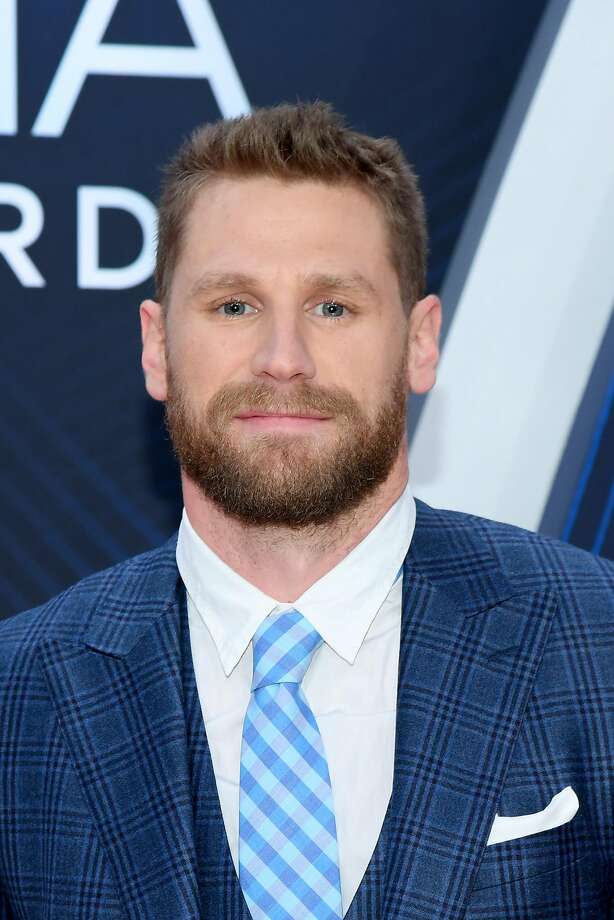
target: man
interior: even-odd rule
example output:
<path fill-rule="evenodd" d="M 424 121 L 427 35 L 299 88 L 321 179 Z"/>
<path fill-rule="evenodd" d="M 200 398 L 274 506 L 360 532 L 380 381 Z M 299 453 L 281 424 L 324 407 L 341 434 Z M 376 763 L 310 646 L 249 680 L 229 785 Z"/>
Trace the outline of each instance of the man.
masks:
<path fill-rule="evenodd" d="M 329 105 L 317 103 L 266 109 L 198 129 L 169 165 L 161 199 L 155 300 L 141 304 L 144 374 L 148 394 L 165 403 L 168 428 L 180 464 L 185 509 L 178 532 L 162 547 L 87 578 L 39 608 L 9 619 L 0 627 L 1 761 L 0 880 L 3 918 L 145 918 L 154 920 L 288 918 L 520 918 L 568 920 L 613 916 L 614 641 L 612 564 L 572 547 L 501 523 L 428 507 L 410 494 L 405 421 L 408 392 L 425 393 L 434 385 L 442 307 L 435 295 L 424 296 L 425 225 L 417 181 L 396 143 L 351 132 Z"/>

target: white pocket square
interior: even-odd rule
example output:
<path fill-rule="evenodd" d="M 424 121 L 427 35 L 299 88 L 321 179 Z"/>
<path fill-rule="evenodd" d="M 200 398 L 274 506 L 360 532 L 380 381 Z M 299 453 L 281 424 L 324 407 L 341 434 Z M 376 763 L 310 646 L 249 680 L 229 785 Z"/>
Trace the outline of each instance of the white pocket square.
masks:
<path fill-rule="evenodd" d="M 487 846 L 527 836 L 554 828 L 569 822 L 575 815 L 579 807 L 579 801 L 575 792 L 571 786 L 566 786 L 559 793 L 554 795 L 549 804 L 541 811 L 529 814 L 510 817 L 500 816 L 496 814 L 487 843 Z"/>

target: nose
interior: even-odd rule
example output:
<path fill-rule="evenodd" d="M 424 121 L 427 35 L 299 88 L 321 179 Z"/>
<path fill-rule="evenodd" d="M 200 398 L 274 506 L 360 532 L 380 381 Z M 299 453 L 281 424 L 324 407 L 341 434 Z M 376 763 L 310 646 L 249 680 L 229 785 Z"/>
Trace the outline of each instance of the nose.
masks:
<path fill-rule="evenodd" d="M 259 339 L 252 360 L 252 373 L 258 377 L 269 377 L 281 381 L 291 380 L 296 377 L 309 379 L 315 375 L 315 365 L 305 337 L 305 330 L 301 328 L 301 316 L 294 308 L 280 310 L 271 309 L 258 331 Z"/>

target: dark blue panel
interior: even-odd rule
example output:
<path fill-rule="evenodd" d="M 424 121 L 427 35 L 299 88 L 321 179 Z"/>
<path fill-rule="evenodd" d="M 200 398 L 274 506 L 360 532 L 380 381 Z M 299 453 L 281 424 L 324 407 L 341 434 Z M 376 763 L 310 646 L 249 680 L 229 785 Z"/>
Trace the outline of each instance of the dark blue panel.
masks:
<path fill-rule="evenodd" d="M 23 288 L 0 257 L 0 279 L 3 295 L 3 332 L 0 380 L 6 409 L 1 419 L 2 471 L 0 486 L 0 609 L 4 615 L 39 602 L 88 572 L 155 545 L 177 525 L 180 499 L 177 471 L 162 427 L 161 409 L 146 396 L 142 382 L 138 304 L 152 289 L 150 281 L 128 291 L 79 290 L 76 285 L 76 189 L 82 184 L 127 186 L 153 199 L 158 189 L 159 167 L 194 124 L 220 116 L 210 85 L 204 80 L 89 76 L 61 138 L 32 138 L 31 128 L 82 8 L 80 0 L 54 2 L 52 16 L 42 12 L 40 2 L 21 0 L 19 7 L 19 134 L 0 138 L 1 181 L 23 184 L 36 194 L 44 207 L 45 230 L 28 251 L 47 282 L 43 289 Z M 252 105 L 320 98 L 330 100 L 361 130 L 398 137 L 421 177 L 428 204 L 432 243 L 430 287 L 439 289 L 473 194 L 545 4 L 543 0 L 478 4 L 471 0 L 415 0 L 405 4 L 342 0 L 333 4 L 319 0 L 308 5 L 274 2 L 212 5 Z M 107 42 L 190 44 L 189 35 L 176 4 L 120 0 L 106 33 Z M 124 215 L 107 215 L 101 223 L 101 252 L 109 265 L 130 261 L 140 243 L 139 229 Z M 9 227 L 16 216 L 4 208 L 0 226 Z"/>

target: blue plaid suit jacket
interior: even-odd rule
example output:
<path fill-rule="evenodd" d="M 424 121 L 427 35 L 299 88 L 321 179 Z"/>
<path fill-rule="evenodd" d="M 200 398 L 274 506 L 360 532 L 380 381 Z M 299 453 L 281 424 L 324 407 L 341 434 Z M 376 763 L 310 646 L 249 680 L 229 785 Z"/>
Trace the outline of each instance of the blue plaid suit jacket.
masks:
<path fill-rule="evenodd" d="M 475 516 L 434 509 L 417 500 L 417 526 L 404 566 L 395 766 L 377 917 L 412 920 L 581 919 L 614 917 L 614 565 L 566 544 Z M 175 564 L 176 533 L 164 545 L 83 580 L 41 606 L 0 623 L 0 920 L 186 920 L 200 916 L 197 855 L 194 837 L 194 809 L 188 775 L 178 619 L 185 593 Z M 538 812 L 567 784 L 576 791 L 581 807 L 570 823 L 531 836 L 486 846 L 495 814 L 510 816 Z M 236 879 L 220 873 L 219 886 L 237 885 Z M 218 808 L 219 835 L 225 834 Z"/>

